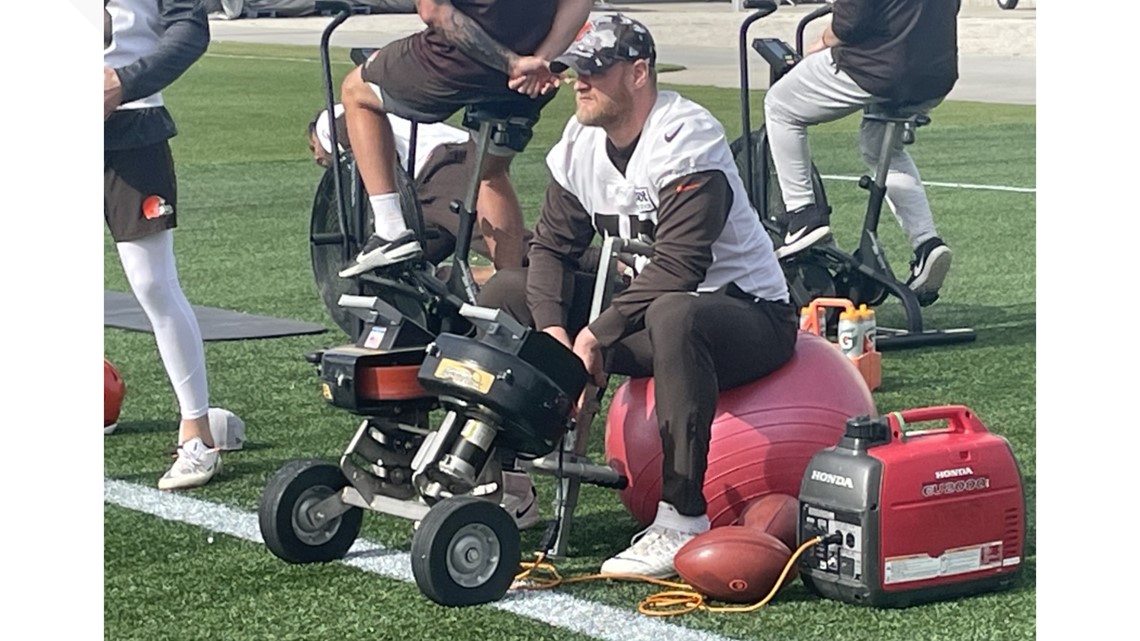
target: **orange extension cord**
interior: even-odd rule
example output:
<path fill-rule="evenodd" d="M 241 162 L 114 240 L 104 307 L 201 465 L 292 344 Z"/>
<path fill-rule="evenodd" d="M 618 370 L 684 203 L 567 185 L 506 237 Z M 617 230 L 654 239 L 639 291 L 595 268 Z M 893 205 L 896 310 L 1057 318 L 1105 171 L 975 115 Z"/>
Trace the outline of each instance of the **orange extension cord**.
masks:
<path fill-rule="evenodd" d="M 705 596 L 695 591 L 687 583 L 668 581 L 634 574 L 595 574 L 564 578 L 551 562 L 545 561 L 545 553 L 536 553 L 536 561 L 520 563 L 524 570 L 516 576 L 512 589 L 527 590 L 550 589 L 560 585 L 596 580 L 620 580 L 645 582 L 671 588 L 645 598 L 639 603 L 638 611 L 649 616 L 675 616 L 701 609 L 711 612 L 730 613 L 744 613 L 754 611 L 764 606 L 776 595 L 798 558 L 809 548 L 822 541 L 822 537 L 816 537 L 805 542 L 794 552 L 785 566 L 779 578 L 767 596 L 757 603 L 737 606 L 714 606 L 707 604 Z"/>

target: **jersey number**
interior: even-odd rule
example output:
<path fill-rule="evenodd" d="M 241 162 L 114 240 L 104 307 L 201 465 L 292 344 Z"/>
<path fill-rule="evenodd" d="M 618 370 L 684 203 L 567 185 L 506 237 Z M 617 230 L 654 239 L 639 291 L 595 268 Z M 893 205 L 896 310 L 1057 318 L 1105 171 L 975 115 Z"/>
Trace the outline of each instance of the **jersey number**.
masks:
<path fill-rule="evenodd" d="M 646 219 L 640 219 L 637 215 L 605 214 L 599 213 L 594 215 L 595 223 L 599 231 L 606 235 L 623 238 L 632 238 L 651 243 L 655 235 L 655 226 L 652 220 Z M 625 225 L 621 224 L 623 218 L 627 221 Z M 622 230 L 623 225 L 627 229 Z"/>

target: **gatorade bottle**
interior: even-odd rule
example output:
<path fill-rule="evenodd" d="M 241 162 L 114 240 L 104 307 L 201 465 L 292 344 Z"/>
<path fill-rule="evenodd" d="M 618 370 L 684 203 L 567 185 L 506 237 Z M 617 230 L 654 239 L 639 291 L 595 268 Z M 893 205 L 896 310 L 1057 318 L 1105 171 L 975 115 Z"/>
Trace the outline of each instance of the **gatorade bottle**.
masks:
<path fill-rule="evenodd" d="M 863 340 L 858 311 L 846 311 L 840 312 L 837 333 L 837 340 L 840 351 L 849 358 L 853 359 L 863 354 Z"/>
<path fill-rule="evenodd" d="M 825 306 L 821 305 L 812 304 L 801 308 L 800 319 L 800 330 L 814 333 L 822 337 L 826 337 L 827 325 L 827 310 Z"/>
<path fill-rule="evenodd" d="M 860 324 L 864 341 L 864 351 L 867 352 L 877 351 L 875 312 L 869 308 L 866 304 L 861 304 L 858 310 Z"/>

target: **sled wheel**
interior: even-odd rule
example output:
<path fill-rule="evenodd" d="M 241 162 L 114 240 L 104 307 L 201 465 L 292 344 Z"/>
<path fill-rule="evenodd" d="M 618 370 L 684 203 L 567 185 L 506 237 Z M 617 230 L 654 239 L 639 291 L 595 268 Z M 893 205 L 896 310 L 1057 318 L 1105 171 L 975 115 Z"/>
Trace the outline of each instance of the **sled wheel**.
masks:
<path fill-rule="evenodd" d="M 486 500 L 469 496 L 458 496 L 443 500 L 431 508 L 414 532 L 411 549 L 411 564 L 416 583 L 423 594 L 436 603 L 446 606 L 467 606 L 497 601 L 505 595 L 519 569 L 520 555 L 520 541 L 517 527 L 510 515 L 498 505 Z"/>
<path fill-rule="evenodd" d="M 321 520 L 311 512 L 314 505 L 337 493 L 348 484 L 339 467 L 322 461 L 301 460 L 287 463 L 272 478 L 263 491 L 258 511 L 260 530 L 266 545 L 274 555 L 288 562 L 297 564 L 327 562 L 343 558 L 359 534 L 363 515 L 360 507 L 352 507 L 338 516 Z"/>

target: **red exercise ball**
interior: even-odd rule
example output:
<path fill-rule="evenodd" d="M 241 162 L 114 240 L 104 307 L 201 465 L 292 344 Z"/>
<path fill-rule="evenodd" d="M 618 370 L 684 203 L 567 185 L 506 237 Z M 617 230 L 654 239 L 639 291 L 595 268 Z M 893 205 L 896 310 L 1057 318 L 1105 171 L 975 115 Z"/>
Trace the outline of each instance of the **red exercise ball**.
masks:
<path fill-rule="evenodd" d="M 105 385 L 104 390 L 104 434 L 110 434 L 115 431 L 125 393 L 125 385 L 117 369 L 105 357 L 104 362 Z"/>
<path fill-rule="evenodd" d="M 776 492 L 798 497 L 802 475 L 813 455 L 823 448 L 836 445 L 844 433 L 846 421 L 851 417 L 877 414 L 871 393 L 856 367 L 829 341 L 811 333 L 799 332 L 794 357 L 778 371 L 755 382 L 722 392 L 713 424 L 704 489 L 708 515 L 713 527 L 734 523 L 751 500 Z M 660 498 L 663 453 L 654 406 L 653 381 L 650 377 L 626 380 L 614 394 L 607 417 L 605 447 L 607 462 L 630 480 L 627 488 L 621 491 L 621 501 L 638 522 L 646 526 L 654 519 Z"/>

